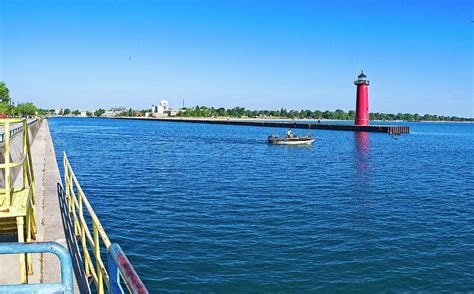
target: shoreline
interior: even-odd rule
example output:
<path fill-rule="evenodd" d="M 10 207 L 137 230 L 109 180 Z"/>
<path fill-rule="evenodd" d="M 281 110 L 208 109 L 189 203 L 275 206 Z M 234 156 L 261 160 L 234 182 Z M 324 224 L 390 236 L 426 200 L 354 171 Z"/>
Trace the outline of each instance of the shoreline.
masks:
<path fill-rule="evenodd" d="M 318 121 L 318 119 L 308 119 L 274 118 L 248 118 L 226 117 L 162 117 L 134 117 L 120 116 L 114 117 L 92 116 L 82 117 L 84 116 L 68 116 L 70 115 L 63 116 L 57 115 L 46 117 L 49 118 L 89 118 L 112 119 L 124 119 L 147 120 L 204 120 L 227 121 L 225 120 L 234 121 L 255 121 L 260 122 L 264 121 L 273 122 L 299 121 L 303 122 L 312 121 Z M 474 121 L 428 121 L 424 120 L 416 121 L 394 120 L 372 120 L 369 122 L 381 122 L 388 123 L 386 122 L 401 123 L 465 123 L 470 124 L 474 123 Z M 319 120 L 322 122 L 353 122 L 353 120 L 322 119 Z"/>

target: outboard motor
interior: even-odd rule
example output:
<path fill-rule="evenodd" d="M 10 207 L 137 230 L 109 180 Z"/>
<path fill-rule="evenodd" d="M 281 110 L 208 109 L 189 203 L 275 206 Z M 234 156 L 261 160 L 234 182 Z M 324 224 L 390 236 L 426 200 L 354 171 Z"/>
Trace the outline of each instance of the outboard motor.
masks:
<path fill-rule="evenodd" d="M 268 143 L 272 144 L 277 142 L 278 138 L 278 137 L 274 135 L 270 135 L 269 137 L 268 135 Z"/>

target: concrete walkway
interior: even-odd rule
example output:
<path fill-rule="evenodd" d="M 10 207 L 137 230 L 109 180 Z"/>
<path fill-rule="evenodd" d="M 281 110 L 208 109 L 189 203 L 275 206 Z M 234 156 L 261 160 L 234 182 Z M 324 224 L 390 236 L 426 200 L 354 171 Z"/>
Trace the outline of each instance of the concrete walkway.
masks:
<path fill-rule="evenodd" d="M 55 241 L 66 247 L 68 247 L 75 262 L 75 271 L 80 273 L 80 256 L 74 236 L 69 233 L 70 222 L 67 211 L 62 212 L 60 207 L 64 207 L 63 199 L 58 196 L 58 185 L 61 181 L 54 148 L 47 120 L 43 120 L 42 124 L 31 147 L 34 172 L 36 183 L 36 208 L 37 232 L 36 241 Z M 60 281 L 60 263 L 56 256 L 49 254 L 33 254 L 33 275 L 28 277 L 29 283 L 48 283 Z M 0 284 L 18 284 L 20 281 L 19 266 L 19 259 L 18 255 L 0 255 Z M 75 293 L 82 293 L 89 292 L 85 278 L 80 278 L 81 291 L 79 291 L 78 284 L 75 279 Z"/>

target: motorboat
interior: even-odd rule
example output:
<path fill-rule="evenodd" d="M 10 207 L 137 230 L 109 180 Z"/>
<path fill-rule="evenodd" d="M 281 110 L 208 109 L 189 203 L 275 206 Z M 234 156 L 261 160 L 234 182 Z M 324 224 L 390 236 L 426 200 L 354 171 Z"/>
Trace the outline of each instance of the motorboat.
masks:
<path fill-rule="evenodd" d="M 275 135 L 272 135 L 268 137 L 268 143 L 270 144 L 285 145 L 308 145 L 312 144 L 315 140 L 315 138 L 309 137 L 311 136 L 301 137 L 297 136 L 289 138 L 290 137 L 281 138 Z"/>

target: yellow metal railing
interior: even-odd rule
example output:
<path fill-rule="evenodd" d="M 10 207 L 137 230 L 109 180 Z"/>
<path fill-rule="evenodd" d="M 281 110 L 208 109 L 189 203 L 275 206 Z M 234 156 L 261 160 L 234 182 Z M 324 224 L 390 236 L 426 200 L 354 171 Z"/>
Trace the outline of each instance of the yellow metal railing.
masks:
<path fill-rule="evenodd" d="M 73 220 L 75 235 L 80 237 L 84 261 L 84 266 L 86 277 L 92 277 L 98 293 L 100 294 L 104 293 L 105 288 L 110 289 L 109 278 L 107 271 L 101 256 L 101 248 L 106 249 L 110 247 L 111 243 L 100 222 L 82 189 L 77 179 L 65 153 L 63 155 L 65 190 L 68 208 Z M 92 234 L 84 214 L 87 213 L 92 227 Z"/>
<path fill-rule="evenodd" d="M 35 194 L 35 181 L 30 147 L 29 128 L 26 119 L 0 119 L 0 126 L 3 126 L 4 132 L 2 135 L 3 151 L 2 149 L 4 163 L 0 164 L 0 170 L 4 169 L 4 186 L 0 188 L 0 234 L 11 234 L 16 232 L 18 238 L 18 242 L 30 242 L 36 238 Z M 32 259 L 31 254 L 20 254 L 20 279 L 21 283 L 28 283 L 27 274 L 33 274 Z M 21 144 L 17 141 L 21 148 L 17 155 L 18 159 L 14 161 L 11 142 L 14 137 L 22 131 Z M 22 177 L 21 187 L 16 188 L 14 181 L 12 184 L 12 170 L 16 168 L 22 168 Z M 34 124 L 40 124 L 42 120 L 37 120 Z M 16 124 L 16 128 L 11 128 Z"/>

